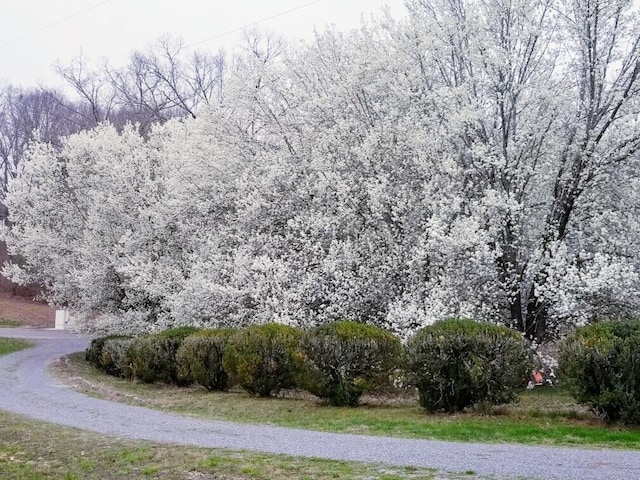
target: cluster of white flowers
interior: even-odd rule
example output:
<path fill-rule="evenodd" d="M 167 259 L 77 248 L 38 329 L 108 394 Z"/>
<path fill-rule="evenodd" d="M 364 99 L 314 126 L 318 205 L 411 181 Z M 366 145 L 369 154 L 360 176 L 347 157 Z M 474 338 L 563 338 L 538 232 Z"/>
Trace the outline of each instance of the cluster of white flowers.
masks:
<path fill-rule="evenodd" d="M 603 15 L 607 20 L 592 26 L 594 16 L 554 1 L 505 2 L 468 0 L 468 15 L 443 0 L 426 9 L 423 2 L 408 2 L 409 15 L 404 21 L 383 21 L 344 35 L 328 29 L 309 44 L 293 49 L 253 48 L 228 74 L 220 103 L 199 109 L 197 118 L 174 119 L 141 135 L 131 126 L 119 132 L 108 124 L 67 138 L 59 152 L 44 143 L 33 144 L 7 196 L 11 226 L 3 231 L 10 250 L 22 260 L 3 269 L 14 281 L 40 281 L 52 303 L 74 308 L 87 328 L 141 331 L 186 324 L 206 326 L 239 325 L 273 320 L 295 325 L 309 325 L 345 317 L 387 326 L 403 336 L 442 317 L 463 316 L 502 321 L 534 337 L 600 316 L 637 313 L 640 221 L 638 196 L 640 131 L 637 80 L 625 66 L 639 61 L 638 43 L 625 43 L 635 32 L 631 18 Z M 580 52 L 593 47 L 580 36 L 588 25 L 598 37 L 597 65 L 585 64 L 585 55 L 566 56 L 565 49 Z M 599 83 L 598 94 L 588 95 L 584 82 L 588 68 Z M 614 12 L 620 2 L 595 1 L 588 7 Z M 509 33 L 495 28 L 509 24 Z"/>

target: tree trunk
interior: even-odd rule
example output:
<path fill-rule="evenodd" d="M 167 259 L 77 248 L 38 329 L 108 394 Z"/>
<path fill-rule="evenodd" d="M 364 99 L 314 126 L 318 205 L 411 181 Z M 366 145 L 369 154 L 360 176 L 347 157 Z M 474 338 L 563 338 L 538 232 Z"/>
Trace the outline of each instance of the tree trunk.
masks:
<path fill-rule="evenodd" d="M 530 290 L 528 300 L 523 332 L 526 338 L 532 341 L 539 343 L 546 339 L 547 335 L 548 306 L 535 292 L 535 281 Z"/>

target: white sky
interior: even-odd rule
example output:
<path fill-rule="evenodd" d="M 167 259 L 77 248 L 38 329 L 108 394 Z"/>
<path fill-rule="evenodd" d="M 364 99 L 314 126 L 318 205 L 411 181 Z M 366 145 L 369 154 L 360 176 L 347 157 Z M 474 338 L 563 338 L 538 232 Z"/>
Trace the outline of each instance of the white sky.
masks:
<path fill-rule="evenodd" d="M 328 24 L 335 24 L 340 31 L 358 27 L 362 16 L 379 15 L 386 4 L 396 18 L 404 16 L 403 0 L 147 0 L 2 0 L 2 24 L 0 28 L 0 82 L 27 87 L 39 85 L 58 86 L 62 84 L 51 68 L 56 61 L 67 64 L 81 52 L 92 61 L 99 62 L 106 57 L 113 66 L 123 66 L 134 49 L 142 49 L 166 33 L 182 38 L 187 46 L 201 41 L 195 48 L 215 52 L 222 46 L 228 50 L 239 41 L 244 27 L 259 22 L 256 26 L 293 39 L 311 39 L 315 27 L 321 29 Z"/>

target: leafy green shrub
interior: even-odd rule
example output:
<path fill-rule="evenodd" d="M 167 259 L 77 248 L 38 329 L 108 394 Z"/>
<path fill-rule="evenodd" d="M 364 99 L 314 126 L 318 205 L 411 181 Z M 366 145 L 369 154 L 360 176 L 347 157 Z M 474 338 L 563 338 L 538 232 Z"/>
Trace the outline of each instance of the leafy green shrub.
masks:
<path fill-rule="evenodd" d="M 505 327 L 471 320 L 450 319 L 438 322 L 420 330 L 408 341 L 407 352 L 409 368 L 419 392 L 419 400 L 421 405 L 430 412 L 439 411 L 453 412 L 480 404 L 499 404 L 511 402 L 517 398 L 517 390 L 525 385 L 531 371 L 532 361 L 527 342 L 516 332 Z"/>
<path fill-rule="evenodd" d="M 295 387 L 295 359 L 300 331 L 292 327 L 280 324 L 271 323 L 248 327 L 231 336 L 223 360 L 223 366 L 231 378 L 232 382 L 238 384 L 251 393 L 263 396 L 269 396 L 276 393 L 281 389 Z"/>
<path fill-rule="evenodd" d="M 299 386 L 337 406 L 357 406 L 363 393 L 374 389 L 388 382 L 391 372 L 399 366 L 402 349 L 400 340 L 392 334 L 379 328 L 350 321 L 340 321 L 318 327 L 303 333 L 300 342 L 298 377 Z"/>
<path fill-rule="evenodd" d="M 131 377 L 146 383 L 160 382 L 184 385 L 185 383 L 178 376 L 176 365 L 176 352 L 185 338 L 199 330 L 191 327 L 181 327 L 155 334 L 135 338 L 128 349 L 127 360 Z"/>
<path fill-rule="evenodd" d="M 100 369 L 100 364 L 99 359 L 102 353 L 102 350 L 104 343 L 109 336 L 105 336 L 92 339 L 89 345 L 85 351 L 85 360 L 94 366 Z"/>
<path fill-rule="evenodd" d="M 561 380 L 579 403 L 587 405 L 597 414 L 610 421 L 622 420 L 625 424 L 640 425 L 640 321 L 629 322 L 611 322 L 595 323 L 579 329 L 567 338 L 561 346 L 559 371 Z"/>
<path fill-rule="evenodd" d="M 139 380 L 146 383 L 152 383 L 157 381 L 170 382 L 178 375 L 174 374 L 174 364 L 175 358 L 173 354 L 173 345 L 169 345 L 165 340 L 155 335 L 147 335 L 134 338 L 127 355 L 127 360 L 130 366 L 130 378 Z"/>
<path fill-rule="evenodd" d="M 85 360 L 97 368 L 106 372 L 111 367 L 105 366 L 103 356 L 103 350 L 106 343 L 111 340 L 118 339 L 127 339 L 131 337 L 121 335 L 109 335 L 107 336 L 99 337 L 92 340 L 85 351 Z"/>
<path fill-rule="evenodd" d="M 129 350 L 134 339 L 130 337 L 121 336 L 123 337 L 113 337 L 106 339 L 103 345 L 100 361 L 103 371 L 110 375 L 126 378 L 131 378 L 131 373 L 129 363 Z"/>
<path fill-rule="evenodd" d="M 185 338 L 176 353 L 178 376 L 189 384 L 198 384 L 210 390 L 226 390 L 229 385 L 228 375 L 223 366 L 223 358 L 229 338 L 236 331 L 232 329 L 218 329 L 214 330 L 203 330 Z"/>

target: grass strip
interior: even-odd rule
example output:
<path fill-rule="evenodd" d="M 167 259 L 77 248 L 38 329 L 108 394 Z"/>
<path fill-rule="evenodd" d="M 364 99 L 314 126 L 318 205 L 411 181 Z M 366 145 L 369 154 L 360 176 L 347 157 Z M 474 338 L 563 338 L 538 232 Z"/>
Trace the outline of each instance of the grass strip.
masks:
<path fill-rule="evenodd" d="M 19 339 L 7 338 L 0 337 L 0 355 L 4 355 L 27 348 L 32 347 L 34 344 L 28 341 Z"/>
<path fill-rule="evenodd" d="M 568 393 L 560 389 L 544 389 L 522 392 L 520 403 L 457 414 L 426 414 L 413 397 L 378 400 L 371 398 L 368 403 L 358 408 L 331 407 L 306 394 L 295 397 L 259 398 L 240 392 L 211 392 L 197 388 L 181 388 L 163 385 L 150 385 L 126 381 L 103 374 L 84 361 L 83 354 L 79 353 L 58 364 L 55 369 L 61 378 L 74 379 L 71 383 L 77 388 L 96 396 L 167 411 L 205 418 L 249 423 L 266 424 L 323 431 L 411 438 L 490 443 L 513 443 L 555 446 L 583 446 L 626 449 L 640 449 L 640 429 L 605 424 L 582 407 L 576 404 Z"/>
<path fill-rule="evenodd" d="M 2 318 L 0 318 L 0 327 L 2 327 L 7 328 L 5 327 L 13 328 L 18 327 L 22 325 L 20 322 L 13 320 Z"/>

